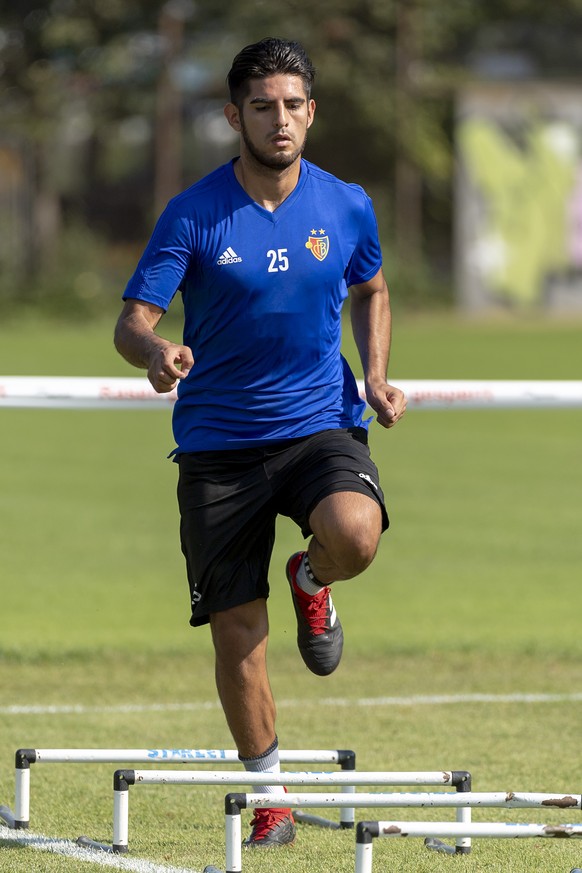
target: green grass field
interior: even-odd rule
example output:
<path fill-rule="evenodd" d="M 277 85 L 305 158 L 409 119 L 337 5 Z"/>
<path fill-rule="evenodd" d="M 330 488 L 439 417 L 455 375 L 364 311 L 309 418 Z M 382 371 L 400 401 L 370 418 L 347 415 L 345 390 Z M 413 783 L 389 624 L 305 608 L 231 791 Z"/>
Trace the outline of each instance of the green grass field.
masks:
<path fill-rule="evenodd" d="M 351 748 L 357 751 L 359 769 L 406 770 L 469 769 L 475 789 L 577 793 L 577 754 L 582 685 L 580 487 L 582 410 L 456 411 L 412 412 L 390 433 L 372 425 L 371 440 L 393 520 L 374 565 L 358 580 L 336 586 L 335 599 L 346 633 L 345 659 L 336 674 L 322 681 L 305 671 L 296 650 L 294 622 L 283 571 L 285 559 L 301 542 L 293 526 L 282 519 L 272 565 L 270 670 L 279 709 L 278 728 L 282 748 Z M 14 806 L 14 750 L 20 747 L 232 747 L 214 691 L 208 631 L 189 629 L 187 586 L 179 548 L 175 499 L 176 468 L 165 458 L 173 446 L 168 412 L 0 410 L 2 449 L 0 460 L 0 552 L 2 557 L 0 665 L 0 804 Z M 455 318 L 417 318 L 395 323 L 391 378 L 582 379 L 581 324 L 533 321 L 479 324 Z M 209 863 L 224 869 L 223 789 L 145 786 L 130 794 L 130 857 L 200 871 Z M 111 349 L 111 325 L 67 326 L 35 322 L 0 330 L 0 375 L 137 375 Z M 111 842 L 113 765 L 76 766 L 36 765 L 31 778 L 31 832 L 71 839 L 82 833 Z M 472 855 L 454 859 L 427 851 L 420 840 L 376 841 L 373 872 L 388 869 L 418 873 L 449 870 L 558 873 L 582 864 L 582 845 L 575 840 L 476 841 Z M 354 870 L 354 835 L 302 828 L 296 846 L 285 852 L 244 855 L 242 868 L 249 873 L 345 872 Z M 98 870 L 97 864 L 23 847 L 0 835 L 0 872 Z M 581 822 L 580 812 L 475 810 L 474 820 Z M 422 818 L 420 811 L 363 810 L 357 818 Z M 439 704 L 422 696 L 492 694 L 492 699 Z M 499 695 L 553 695 L 537 703 Z M 455 813 L 433 810 L 426 818 L 450 819 Z"/>

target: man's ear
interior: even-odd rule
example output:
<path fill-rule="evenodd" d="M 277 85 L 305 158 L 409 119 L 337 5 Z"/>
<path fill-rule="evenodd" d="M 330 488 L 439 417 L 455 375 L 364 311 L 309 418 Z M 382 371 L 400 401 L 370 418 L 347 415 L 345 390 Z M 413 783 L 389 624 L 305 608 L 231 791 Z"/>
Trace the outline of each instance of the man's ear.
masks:
<path fill-rule="evenodd" d="M 311 98 L 308 103 L 307 127 L 309 128 L 313 122 L 316 106 L 315 100 Z"/>
<path fill-rule="evenodd" d="M 226 119 L 231 127 L 237 132 L 241 132 L 241 126 L 240 115 L 238 107 L 235 104 L 228 102 L 224 108 L 224 114 Z"/>

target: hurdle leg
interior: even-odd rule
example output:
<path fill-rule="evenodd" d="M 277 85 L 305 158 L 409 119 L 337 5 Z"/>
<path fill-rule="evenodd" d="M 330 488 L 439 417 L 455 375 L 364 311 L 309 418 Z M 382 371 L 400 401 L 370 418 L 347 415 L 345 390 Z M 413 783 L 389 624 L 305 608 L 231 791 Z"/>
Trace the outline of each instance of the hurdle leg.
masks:
<path fill-rule="evenodd" d="M 340 819 L 339 823 L 332 820 L 297 809 L 294 811 L 294 817 L 297 822 L 329 829 L 350 829 L 354 828 L 355 822 L 355 809 L 348 807 L 341 807 L 340 812 Z M 353 771 L 356 769 L 356 756 L 354 750 L 338 750 L 339 760 L 342 772 Z M 355 786 L 343 785 L 341 790 L 348 793 L 356 792 Z"/>
<path fill-rule="evenodd" d="M 355 808 L 351 807 L 342 807 L 340 810 L 340 827 L 343 829 L 353 829 L 355 825 Z M 356 768 L 356 757 L 354 752 L 345 750 L 341 765 L 343 771 L 354 771 Z M 356 791 L 354 786 L 342 786 L 342 791 L 350 793 Z"/>
<path fill-rule="evenodd" d="M 343 829 L 353 829 L 355 824 L 355 807 L 342 807 L 340 810 L 340 827 Z M 341 789 L 343 793 L 354 793 L 356 790 L 355 786 L 344 785 Z"/>
<path fill-rule="evenodd" d="M 30 804 L 30 767 L 27 761 L 27 766 L 17 767 L 15 773 L 16 773 L 15 788 L 15 799 L 14 828 L 29 828 Z"/>
<path fill-rule="evenodd" d="M 129 798 L 129 785 L 134 784 L 135 780 L 133 775 L 134 771 L 116 771 L 114 775 L 113 847 L 113 851 L 117 853 L 128 853 Z"/>
<path fill-rule="evenodd" d="M 0 817 L 10 827 L 16 829 L 25 829 L 29 827 L 30 811 L 30 765 L 36 761 L 37 757 L 36 750 L 32 749 L 18 749 L 15 754 L 15 809 L 14 813 L 6 806 L 0 807 Z"/>
<path fill-rule="evenodd" d="M 225 799 L 225 822 L 226 844 L 226 873 L 241 873 L 242 869 L 242 849 L 241 845 L 242 837 L 241 809 L 246 807 L 246 800 L 243 794 L 228 794 Z"/>
<path fill-rule="evenodd" d="M 470 807 L 465 807 L 456 809 L 456 821 L 460 824 L 470 825 L 472 820 L 472 811 Z M 457 854 L 468 854 L 471 850 L 471 837 L 457 837 L 455 844 L 455 850 Z"/>
<path fill-rule="evenodd" d="M 472 788 L 472 781 L 471 774 L 466 771 L 453 771 L 453 779 L 457 792 L 471 792 Z M 455 850 L 457 854 L 469 854 L 471 850 L 471 837 L 458 837 L 455 844 Z M 472 820 L 472 811 L 471 807 L 462 807 L 457 809 L 456 814 L 456 821 L 460 824 L 470 824 Z"/>
<path fill-rule="evenodd" d="M 378 835 L 376 822 L 370 821 L 367 822 L 363 821 L 358 823 L 356 830 L 355 869 L 355 873 L 372 873 L 373 838 Z"/>

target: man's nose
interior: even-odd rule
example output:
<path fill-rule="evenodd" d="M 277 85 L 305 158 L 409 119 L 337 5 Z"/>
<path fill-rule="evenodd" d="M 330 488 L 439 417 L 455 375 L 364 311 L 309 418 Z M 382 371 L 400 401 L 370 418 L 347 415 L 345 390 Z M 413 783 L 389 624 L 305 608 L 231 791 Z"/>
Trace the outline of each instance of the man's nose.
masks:
<path fill-rule="evenodd" d="M 288 122 L 287 113 L 286 109 L 283 105 L 277 107 L 274 118 L 273 123 L 275 127 L 279 128 L 287 126 Z"/>

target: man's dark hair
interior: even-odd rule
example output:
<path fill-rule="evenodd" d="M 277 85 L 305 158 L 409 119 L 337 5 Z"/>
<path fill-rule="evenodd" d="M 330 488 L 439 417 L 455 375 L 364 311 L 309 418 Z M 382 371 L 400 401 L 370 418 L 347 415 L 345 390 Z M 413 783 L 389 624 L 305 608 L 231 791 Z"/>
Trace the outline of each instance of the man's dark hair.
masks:
<path fill-rule="evenodd" d="M 233 60 L 232 66 L 227 78 L 231 102 L 239 107 L 249 92 L 249 79 L 261 79 L 278 74 L 298 76 L 302 79 L 307 97 L 311 96 L 311 90 L 315 75 L 315 70 L 302 45 L 298 42 L 269 37 L 247 46 L 240 51 Z"/>

